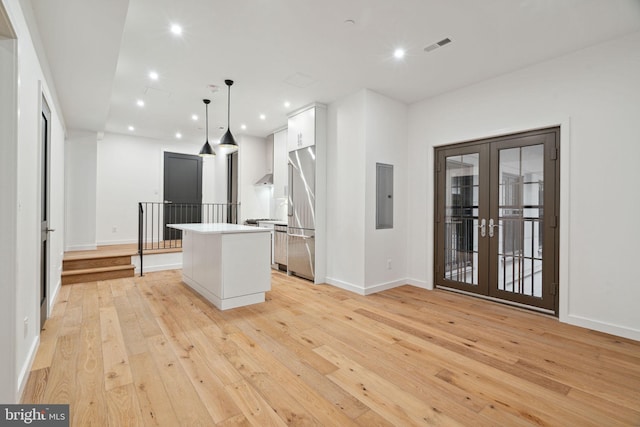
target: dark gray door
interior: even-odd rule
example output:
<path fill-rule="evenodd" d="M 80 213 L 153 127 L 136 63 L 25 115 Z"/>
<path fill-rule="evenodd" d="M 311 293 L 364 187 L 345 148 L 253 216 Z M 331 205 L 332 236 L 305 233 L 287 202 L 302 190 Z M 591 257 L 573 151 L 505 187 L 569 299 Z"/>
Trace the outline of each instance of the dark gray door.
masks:
<path fill-rule="evenodd" d="M 238 151 L 236 151 L 227 155 L 227 200 L 228 204 L 227 211 L 227 223 L 238 223 L 238 211 L 237 207 L 238 199 Z"/>
<path fill-rule="evenodd" d="M 202 160 L 201 156 L 178 153 L 164 152 L 164 199 L 165 203 L 163 219 L 164 229 L 164 240 L 181 239 L 181 231 L 166 227 L 167 224 L 201 223 L 202 207 Z"/>
<path fill-rule="evenodd" d="M 558 228 L 559 164 L 557 160 L 559 148 L 559 129 L 553 128 L 439 148 L 436 151 L 436 286 L 451 288 L 526 305 L 557 314 L 558 260 Z"/>
<path fill-rule="evenodd" d="M 48 316 L 49 272 L 49 233 L 55 231 L 49 228 L 49 210 L 50 174 L 50 119 L 51 113 L 48 105 L 43 96 L 42 101 L 41 128 L 41 214 L 41 251 L 40 274 L 40 327 L 42 328 Z"/>

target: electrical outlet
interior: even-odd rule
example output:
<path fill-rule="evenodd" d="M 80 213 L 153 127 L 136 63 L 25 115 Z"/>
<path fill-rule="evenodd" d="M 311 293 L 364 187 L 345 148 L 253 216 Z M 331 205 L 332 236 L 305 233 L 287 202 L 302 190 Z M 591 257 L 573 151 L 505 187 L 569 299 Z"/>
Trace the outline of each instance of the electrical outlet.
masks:
<path fill-rule="evenodd" d="M 390 270 L 392 269 L 392 261 L 393 260 L 389 259 L 387 261 L 387 269 Z"/>
<path fill-rule="evenodd" d="M 24 332 L 23 330 L 24 338 L 26 338 L 27 337 L 29 328 L 29 319 L 30 318 L 26 317 L 24 319 Z"/>
<path fill-rule="evenodd" d="M 112 229 L 112 233 L 117 233 L 117 226 L 113 226 Z"/>

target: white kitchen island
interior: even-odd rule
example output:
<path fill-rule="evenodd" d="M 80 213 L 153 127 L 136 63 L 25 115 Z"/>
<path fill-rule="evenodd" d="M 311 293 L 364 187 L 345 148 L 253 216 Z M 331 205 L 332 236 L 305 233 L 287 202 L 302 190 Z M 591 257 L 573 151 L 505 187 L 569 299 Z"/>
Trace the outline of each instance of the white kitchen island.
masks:
<path fill-rule="evenodd" d="M 270 290 L 271 278 L 270 274 L 271 240 L 270 229 L 223 223 L 212 224 L 172 224 L 168 226 L 182 231 L 183 269 L 183 281 L 221 310 L 259 303 L 265 301 L 265 292 Z"/>

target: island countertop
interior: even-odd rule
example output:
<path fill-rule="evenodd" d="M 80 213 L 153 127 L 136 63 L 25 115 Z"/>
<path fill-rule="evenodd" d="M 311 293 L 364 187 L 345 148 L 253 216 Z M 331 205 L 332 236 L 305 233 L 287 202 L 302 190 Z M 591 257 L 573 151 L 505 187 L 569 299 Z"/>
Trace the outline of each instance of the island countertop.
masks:
<path fill-rule="evenodd" d="M 190 231 L 195 233 L 208 234 L 224 234 L 245 233 L 268 232 L 271 231 L 263 228 L 234 224 L 222 223 L 208 223 L 204 224 L 198 223 L 194 223 L 190 224 L 169 224 L 166 226 L 185 231 Z"/>

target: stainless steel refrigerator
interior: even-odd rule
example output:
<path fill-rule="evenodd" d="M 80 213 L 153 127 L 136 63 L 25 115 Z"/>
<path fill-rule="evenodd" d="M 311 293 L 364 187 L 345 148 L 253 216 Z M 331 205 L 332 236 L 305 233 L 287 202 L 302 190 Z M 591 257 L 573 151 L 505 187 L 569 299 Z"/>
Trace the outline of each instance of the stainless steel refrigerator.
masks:
<path fill-rule="evenodd" d="M 288 196 L 288 261 L 287 265 L 289 273 L 314 281 L 315 272 L 315 173 L 316 169 L 315 146 L 311 146 L 289 152 L 288 167 L 288 183 L 289 187 Z"/>

